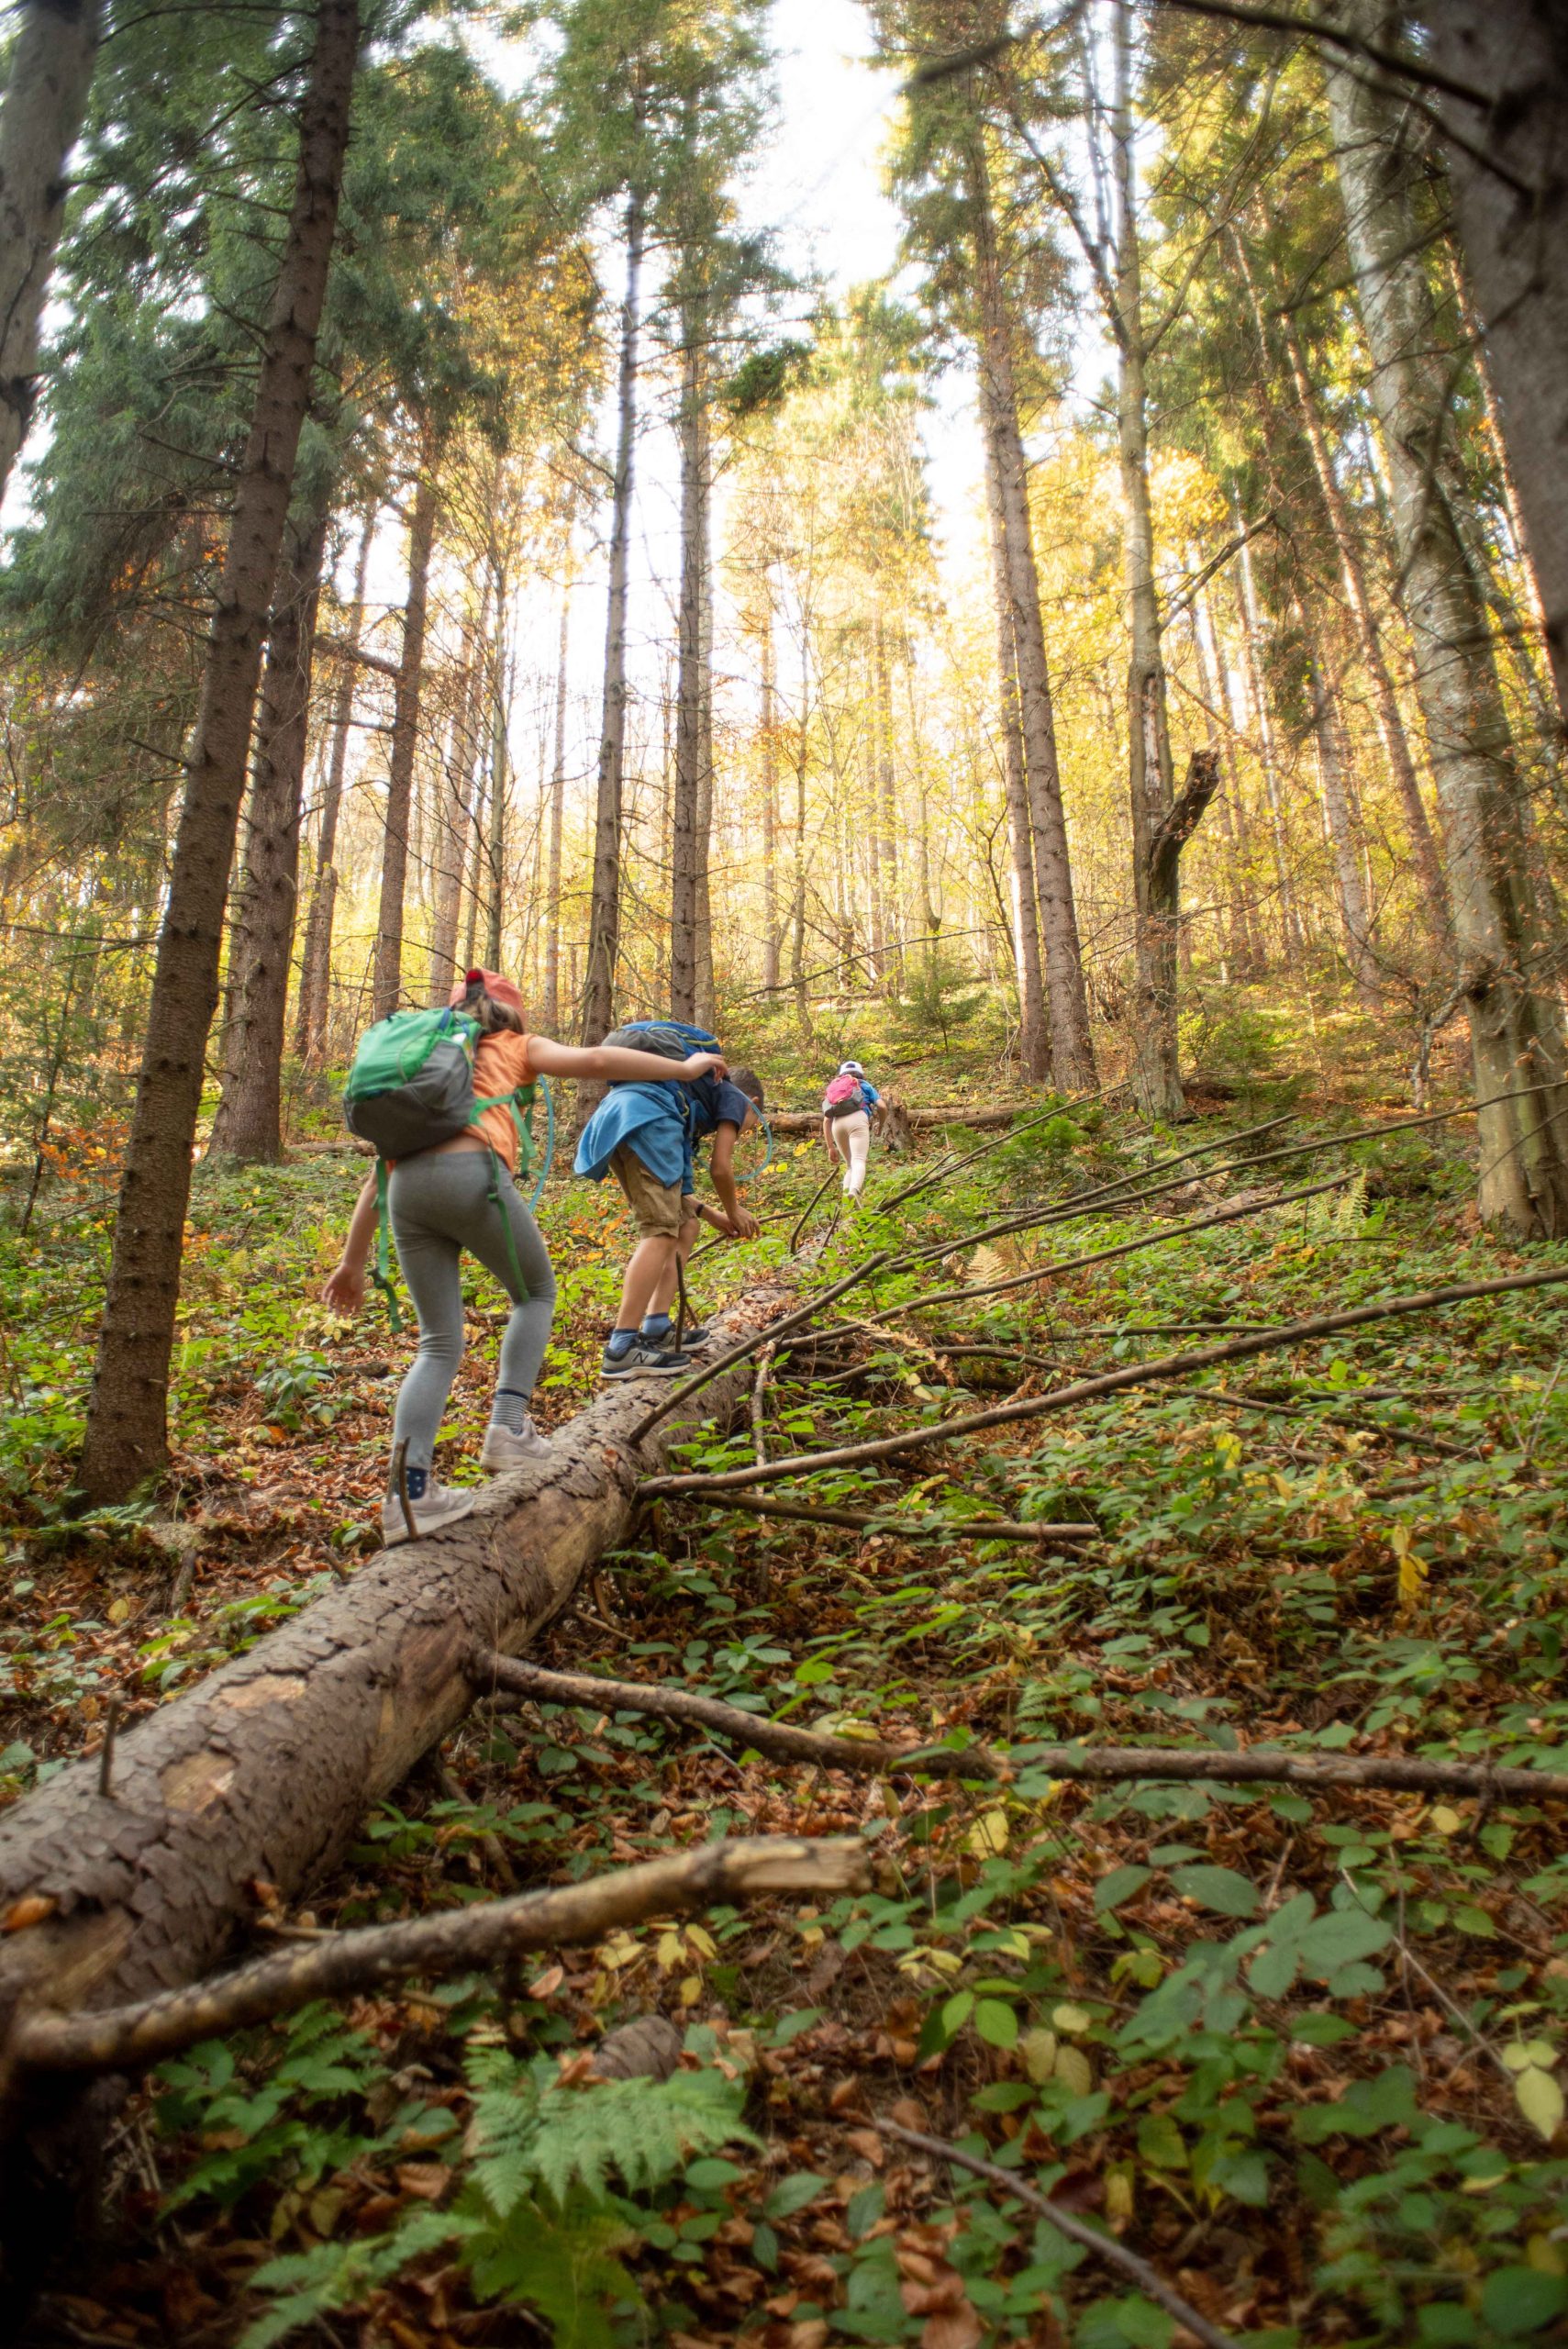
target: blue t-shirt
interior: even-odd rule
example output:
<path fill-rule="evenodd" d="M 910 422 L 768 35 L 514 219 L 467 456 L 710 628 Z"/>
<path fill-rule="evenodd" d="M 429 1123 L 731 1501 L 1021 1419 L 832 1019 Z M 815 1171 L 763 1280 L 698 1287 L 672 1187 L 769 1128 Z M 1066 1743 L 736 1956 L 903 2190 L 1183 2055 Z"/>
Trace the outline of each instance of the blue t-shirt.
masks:
<path fill-rule="evenodd" d="M 629 1146 L 657 1183 L 689 1192 L 695 1188 L 694 1146 L 728 1121 L 740 1127 L 753 1105 L 739 1086 L 711 1075 L 693 1082 L 614 1082 L 584 1130 L 573 1162 L 576 1173 L 595 1180 L 604 1180 L 615 1152 L 624 1142 Z"/>

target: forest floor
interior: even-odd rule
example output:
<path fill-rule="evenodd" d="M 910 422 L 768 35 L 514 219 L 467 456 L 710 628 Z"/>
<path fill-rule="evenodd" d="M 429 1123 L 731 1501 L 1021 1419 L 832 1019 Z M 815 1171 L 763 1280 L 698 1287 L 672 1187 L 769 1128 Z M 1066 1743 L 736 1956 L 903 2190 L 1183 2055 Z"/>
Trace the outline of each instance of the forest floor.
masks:
<path fill-rule="evenodd" d="M 1205 1104 L 1199 1120 L 1153 1135 L 1108 1103 L 1048 1119 L 883 1216 L 884 1200 L 937 1163 L 874 1163 L 869 1201 L 795 1269 L 823 1286 L 878 1246 L 941 1251 L 856 1293 L 906 1315 L 774 1364 L 752 1423 L 687 1447 L 684 1468 L 740 1464 L 929 1425 L 932 1441 L 898 1460 L 781 1486 L 777 1497 L 887 1515 L 866 1534 L 661 1502 L 536 1653 L 539 1663 L 662 1681 L 801 1722 L 1012 1747 L 1006 1787 L 791 1769 L 645 1716 L 543 1707 L 464 1727 L 403 1792 L 294 1926 L 387 1920 L 750 1830 L 864 1836 L 880 1858 L 879 1889 L 813 1913 L 785 1900 L 628 1933 L 519 1974 L 320 2009 L 166 2065 L 119 2130 L 112 2234 L 35 2321 L 32 2341 L 261 2345 L 301 2327 L 341 2343 L 730 2343 L 806 2349 L 846 2339 L 972 2349 L 994 2341 L 1135 2349 L 1189 2338 L 1152 2299 L 1006 2195 L 879 2132 L 879 2119 L 964 2142 L 1137 2252 L 1225 2335 L 1267 2343 L 1473 2343 L 1561 2338 L 1568 2307 L 1568 2143 L 1559 2079 L 1568 2013 L 1568 1865 L 1560 1810 L 1370 1792 L 1052 1781 L 1029 1761 L 1038 1740 L 1457 1753 L 1559 1765 L 1567 1742 L 1568 1284 L 1407 1317 L 943 1444 L 944 1418 L 1253 1326 L 1568 1259 L 1568 1247 L 1516 1249 L 1477 1230 L 1464 1123 L 1322 1149 L 1333 1134 L 1403 1113 L 1397 1089 L 1313 1080 Z M 31 1235 L 0 1237 L 8 1400 L 0 1466 L 9 1586 L 0 1661 L 6 1795 L 98 1742 L 108 1701 L 144 1713 L 325 1590 L 375 1548 L 391 1395 L 412 1339 L 332 1322 L 315 1300 L 354 1187 L 352 1162 L 319 1154 L 279 1170 L 200 1170 L 191 1214 L 171 1483 L 158 1501 L 72 1521 L 63 1512 L 108 1209 L 89 1170 L 47 1192 Z M 555 1181 L 541 1217 L 565 1279 L 539 1416 L 555 1425 L 590 1394 L 628 1225 L 613 1193 Z M 752 1185 L 763 1241 L 706 1256 L 692 1286 L 708 1309 L 785 1254 L 824 1163 L 816 1146 L 783 1144 Z M 500 1323 L 500 1297 L 479 1274 L 440 1473 L 472 1476 Z M 1173 1190 L 961 1246 L 986 1220 L 1203 1146 Z M 582 2086 L 602 2033 L 655 2009 L 684 2035 L 675 2081 Z M 1093 1526 L 1081 1544 L 911 1538 L 896 1520 L 979 1511 Z M 1140 1252 L 979 1299 L 920 1300 L 1129 1241 Z M 1173 1239 L 1175 1228 L 1245 1200 L 1239 1219 Z M 1340 1187 L 1288 1207 L 1275 1197 L 1335 1174 Z"/>

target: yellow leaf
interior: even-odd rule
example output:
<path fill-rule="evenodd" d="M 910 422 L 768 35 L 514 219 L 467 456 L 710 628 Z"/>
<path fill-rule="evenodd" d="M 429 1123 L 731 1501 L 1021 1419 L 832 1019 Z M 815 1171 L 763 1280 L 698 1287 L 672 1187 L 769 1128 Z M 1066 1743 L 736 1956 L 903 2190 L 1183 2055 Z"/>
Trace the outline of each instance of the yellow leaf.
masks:
<path fill-rule="evenodd" d="M 998 1808 L 984 1814 L 970 1830 L 965 1839 L 966 1849 L 980 1856 L 998 1855 L 1006 1852 L 1009 1837 L 1008 1823 L 1006 1812 Z"/>
<path fill-rule="evenodd" d="M 1439 1805 L 1434 1807 L 1430 1814 L 1430 1823 L 1437 1832 L 1444 1836 L 1451 1836 L 1460 1831 L 1463 1824 L 1462 1815 L 1448 1806 Z"/>
<path fill-rule="evenodd" d="M 717 1945 L 708 1932 L 699 1925 L 688 1925 L 685 1930 L 687 1942 L 704 1957 L 711 1961 L 717 1957 Z"/>
<path fill-rule="evenodd" d="M 657 1961 L 662 1969 L 670 1970 L 681 1963 L 683 1953 L 681 1936 L 675 1929 L 668 1928 L 661 1934 L 656 1950 Z"/>
<path fill-rule="evenodd" d="M 112 1602 L 106 1610 L 107 1620 L 114 1624 L 118 1624 L 128 1620 L 131 1611 L 130 1603 L 122 1598 Z"/>
<path fill-rule="evenodd" d="M 679 1995 L 681 2005 L 688 2008 L 695 2004 L 702 1995 L 702 1984 L 700 1976 L 695 1974 L 685 1976 L 680 1985 Z"/>
<path fill-rule="evenodd" d="M 1568 2273 L 1568 2261 L 1550 2234 L 1542 2232 L 1530 2235 L 1526 2245 L 1526 2264 L 1536 2271 L 1561 2277 Z"/>
<path fill-rule="evenodd" d="M 1077 2005 L 1069 2003 L 1060 2005 L 1052 2010 L 1051 2021 L 1059 2032 L 1073 2035 L 1081 2034 L 1092 2028 L 1093 2017 L 1089 2012 Z"/>
<path fill-rule="evenodd" d="M 1075 2096 L 1086 2096 L 1092 2091 L 1094 2084 L 1093 2067 L 1088 2057 L 1083 2050 L 1069 2044 L 1058 2048 L 1054 2068 L 1055 2076 Z"/>
<path fill-rule="evenodd" d="M 1555 2135 L 1568 2111 L 1568 2102 L 1553 2073 L 1542 2068 L 1532 2066 L 1518 2075 L 1515 2083 L 1516 2099 L 1522 2113 L 1543 2139 L 1549 2141 Z"/>
<path fill-rule="evenodd" d="M 1038 2085 L 1042 2085 L 1054 2075 L 1058 2043 L 1054 2032 L 1038 2027 L 1026 2033 L 1019 2043 L 1029 2078 Z"/>
<path fill-rule="evenodd" d="M 1105 2215 L 1113 2228 L 1129 2222 L 1134 2213 L 1134 2186 L 1131 2169 L 1119 2164 L 1107 2166 L 1105 2176 Z"/>

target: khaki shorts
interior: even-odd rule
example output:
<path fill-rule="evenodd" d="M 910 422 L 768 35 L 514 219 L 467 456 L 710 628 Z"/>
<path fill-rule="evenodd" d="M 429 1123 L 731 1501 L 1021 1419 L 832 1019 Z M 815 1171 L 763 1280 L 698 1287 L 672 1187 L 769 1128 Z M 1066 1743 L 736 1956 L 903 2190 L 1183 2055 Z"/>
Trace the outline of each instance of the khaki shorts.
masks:
<path fill-rule="evenodd" d="M 684 1223 L 696 1218 L 699 1205 L 695 1195 L 684 1194 L 678 1185 L 660 1185 L 628 1143 L 620 1144 L 608 1163 L 636 1217 L 640 1235 L 677 1239 Z"/>

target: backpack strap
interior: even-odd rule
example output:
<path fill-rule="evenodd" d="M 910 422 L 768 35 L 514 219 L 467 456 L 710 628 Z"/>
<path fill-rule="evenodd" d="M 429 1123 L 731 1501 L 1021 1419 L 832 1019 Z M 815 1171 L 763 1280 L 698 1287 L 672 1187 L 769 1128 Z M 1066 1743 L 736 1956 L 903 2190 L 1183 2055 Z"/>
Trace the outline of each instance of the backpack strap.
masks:
<path fill-rule="evenodd" d="M 487 1197 L 496 1213 L 502 1230 L 509 1266 L 516 1287 L 515 1304 L 528 1298 L 529 1291 L 519 1264 L 511 1220 L 501 1194 L 500 1182 L 501 1162 L 494 1146 L 488 1146 L 490 1172 Z"/>
<path fill-rule="evenodd" d="M 377 1155 L 376 1165 L 377 1234 L 371 1277 L 385 1299 L 392 1334 L 401 1334 L 404 1324 L 390 1271 L 390 1223 L 388 1203 L 389 1168 L 386 1158 Z"/>

